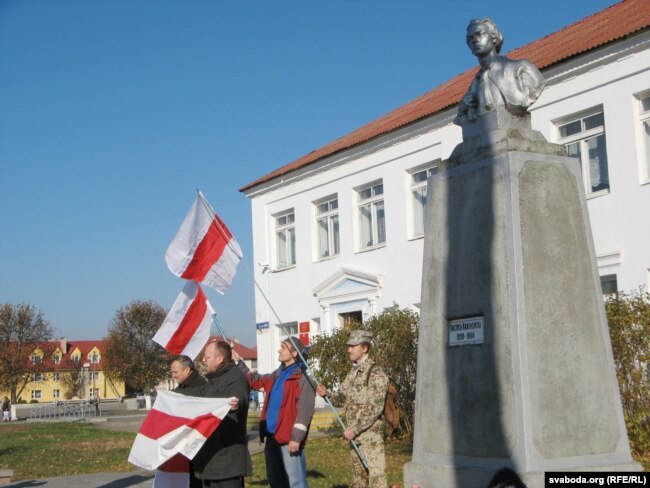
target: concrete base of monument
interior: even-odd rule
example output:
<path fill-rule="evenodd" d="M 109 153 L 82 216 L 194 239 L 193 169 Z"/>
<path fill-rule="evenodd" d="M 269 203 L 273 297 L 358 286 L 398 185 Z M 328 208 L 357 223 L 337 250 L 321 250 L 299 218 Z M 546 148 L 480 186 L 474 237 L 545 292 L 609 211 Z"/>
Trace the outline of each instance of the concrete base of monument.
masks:
<path fill-rule="evenodd" d="M 546 142 L 540 134 L 526 127 L 500 126 L 497 112 L 493 131 L 466 139 L 428 182 L 418 354 L 417 388 L 412 462 L 405 467 L 405 487 L 483 488 L 502 466 L 517 468 L 529 488 L 544 486 L 544 471 L 592 471 L 640 470 L 631 458 L 615 372 L 580 167 L 575 159 L 564 156 L 563 147 Z"/>
<path fill-rule="evenodd" d="M 517 469 L 511 466 L 508 460 L 482 461 L 478 466 L 458 466 L 447 464 L 418 464 L 413 462 L 407 463 L 404 467 L 404 488 L 410 488 L 415 485 L 424 488 L 447 488 L 452 487 L 475 488 L 488 488 L 490 482 L 497 471 L 504 467 L 508 467 L 514 470 L 528 488 L 545 488 L 545 472 L 557 471 L 575 473 L 577 477 L 582 472 L 635 472 L 642 471 L 642 467 L 637 463 L 628 463 L 592 466 L 582 466 L 578 468 L 564 467 L 550 468 L 545 471 L 517 472 Z"/>

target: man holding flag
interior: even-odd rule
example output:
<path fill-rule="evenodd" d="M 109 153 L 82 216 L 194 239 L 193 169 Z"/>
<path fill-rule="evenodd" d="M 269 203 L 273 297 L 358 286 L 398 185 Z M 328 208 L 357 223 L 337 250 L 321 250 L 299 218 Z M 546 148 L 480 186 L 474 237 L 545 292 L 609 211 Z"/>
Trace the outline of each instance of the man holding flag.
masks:
<path fill-rule="evenodd" d="M 267 478 L 271 488 L 308 488 L 306 462 L 304 448 L 314 411 L 315 401 L 315 389 L 302 369 L 304 365 L 300 360 L 298 351 L 305 349 L 298 337 L 290 336 L 281 341 L 277 359 L 282 363 L 280 367 L 272 373 L 263 375 L 251 372 L 235 352 L 234 359 L 245 374 L 251 387 L 256 390 L 264 390 L 266 394 L 260 422 L 260 437 L 266 439 L 265 454 Z"/>
<path fill-rule="evenodd" d="M 248 382 L 244 374 L 235 364 L 232 359 L 232 349 L 228 342 L 213 340 L 204 348 L 203 363 L 207 372 L 206 377 L 208 381 L 205 385 L 178 390 L 182 394 L 199 397 L 220 398 L 229 398 L 231 410 L 224 418 L 219 427 L 206 441 L 193 460 L 195 475 L 202 480 L 204 488 L 242 488 L 244 484 L 244 477 L 252 475 L 252 464 L 247 444 L 246 424 L 248 411 L 249 389 Z"/>
<path fill-rule="evenodd" d="M 185 355 L 179 355 L 173 359 L 170 365 L 171 376 L 179 385 L 173 390 L 177 392 L 186 389 L 204 385 L 206 381 L 198 372 L 195 367 L 194 363 L 191 358 Z M 202 481 L 195 476 L 193 462 L 189 461 L 189 488 L 202 488 Z"/>

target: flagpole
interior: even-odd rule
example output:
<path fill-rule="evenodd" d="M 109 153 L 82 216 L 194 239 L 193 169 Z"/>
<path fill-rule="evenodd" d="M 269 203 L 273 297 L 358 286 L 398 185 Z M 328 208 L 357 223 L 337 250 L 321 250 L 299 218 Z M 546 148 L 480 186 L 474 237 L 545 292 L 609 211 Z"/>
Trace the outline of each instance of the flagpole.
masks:
<path fill-rule="evenodd" d="M 211 315 L 213 322 L 213 323 L 221 334 L 224 340 L 224 341 L 228 342 L 228 340 L 220 323 L 218 319 L 217 320 L 217 315 L 214 311 Z"/>
<path fill-rule="evenodd" d="M 251 270 L 246 264 L 245 260 L 241 259 L 244 267 L 251 278 L 255 286 L 269 307 L 278 322 L 278 325 L 287 336 L 291 335 L 284 325 L 278 314 L 275 310 L 270 301 L 257 282 Z M 216 214 L 199 189 L 195 189 L 212 221 L 216 224 L 220 232 L 225 236 L 227 235 L 216 216 Z M 317 384 L 305 359 L 301 352 L 296 347 L 295 349 L 300 359 L 305 366 L 304 372 L 306 377 L 316 391 Z M 322 397 L 331 409 L 340 426 L 345 430 L 346 426 L 328 396 Z M 368 473 L 369 468 L 365 457 L 358 447 L 354 440 L 350 440 L 350 444 L 355 451 L 365 469 Z M 229 241 L 226 243 L 235 254 L 239 254 L 238 250 L 234 249 Z"/>

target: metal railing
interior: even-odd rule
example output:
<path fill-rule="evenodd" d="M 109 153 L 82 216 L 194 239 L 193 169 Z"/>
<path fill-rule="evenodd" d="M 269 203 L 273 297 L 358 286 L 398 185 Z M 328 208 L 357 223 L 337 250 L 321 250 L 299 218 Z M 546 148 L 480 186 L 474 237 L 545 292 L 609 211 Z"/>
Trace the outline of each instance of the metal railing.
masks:
<path fill-rule="evenodd" d="M 48 405 L 38 407 L 31 410 L 31 419 L 36 420 L 83 421 L 90 417 L 94 417 L 101 416 L 101 411 L 97 403 L 86 400 L 76 402 L 59 402 Z"/>

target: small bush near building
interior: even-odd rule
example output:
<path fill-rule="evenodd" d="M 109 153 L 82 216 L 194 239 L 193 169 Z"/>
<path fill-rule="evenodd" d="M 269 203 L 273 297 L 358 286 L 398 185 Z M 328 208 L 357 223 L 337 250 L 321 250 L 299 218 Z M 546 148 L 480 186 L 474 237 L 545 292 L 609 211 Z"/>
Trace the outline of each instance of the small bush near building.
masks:
<path fill-rule="evenodd" d="M 650 295 L 641 289 L 631 293 L 619 293 L 608 298 L 605 303 L 622 405 L 631 448 L 635 456 L 645 464 L 650 461 L 650 371 L 648 367 L 650 359 Z"/>

